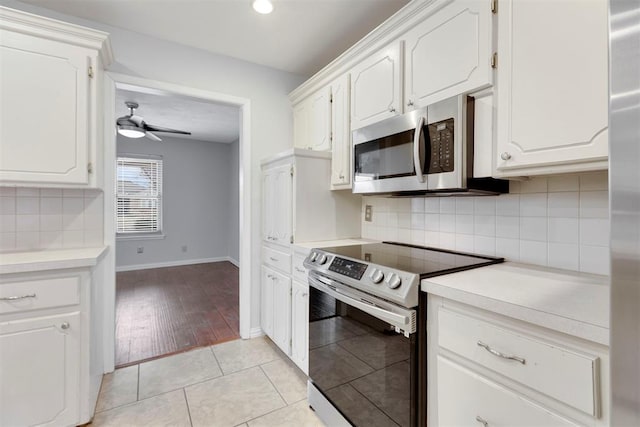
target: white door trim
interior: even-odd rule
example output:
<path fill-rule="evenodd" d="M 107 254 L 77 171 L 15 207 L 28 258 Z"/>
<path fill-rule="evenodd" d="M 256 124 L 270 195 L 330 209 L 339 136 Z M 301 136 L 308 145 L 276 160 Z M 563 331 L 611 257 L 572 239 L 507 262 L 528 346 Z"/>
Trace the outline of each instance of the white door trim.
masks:
<path fill-rule="evenodd" d="M 239 249 L 239 302 L 240 336 L 244 339 L 251 338 L 251 238 L 251 107 L 249 99 L 175 84 L 115 73 L 107 72 L 105 76 L 104 93 L 104 150 L 104 237 L 105 245 L 109 248 L 103 260 L 104 264 L 103 290 L 104 328 L 104 372 L 112 372 L 115 366 L 115 242 L 115 190 L 113 184 L 115 177 L 116 144 L 115 119 L 115 92 L 117 88 L 124 89 L 128 86 L 141 87 L 162 94 L 169 94 L 234 105 L 240 107 L 239 164 L 239 214 L 240 218 Z"/>

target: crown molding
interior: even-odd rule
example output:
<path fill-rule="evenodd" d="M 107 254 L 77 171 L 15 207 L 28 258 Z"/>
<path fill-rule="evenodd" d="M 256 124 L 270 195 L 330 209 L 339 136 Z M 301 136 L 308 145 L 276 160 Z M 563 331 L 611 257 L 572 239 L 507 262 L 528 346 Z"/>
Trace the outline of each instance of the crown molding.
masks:
<path fill-rule="evenodd" d="M 61 42 L 95 50 L 99 52 L 103 67 L 108 67 L 114 60 L 113 52 L 109 39 L 109 34 L 105 32 L 69 23 L 2 6 L 0 6 L 0 29 L 8 30 L 10 31 Z"/>

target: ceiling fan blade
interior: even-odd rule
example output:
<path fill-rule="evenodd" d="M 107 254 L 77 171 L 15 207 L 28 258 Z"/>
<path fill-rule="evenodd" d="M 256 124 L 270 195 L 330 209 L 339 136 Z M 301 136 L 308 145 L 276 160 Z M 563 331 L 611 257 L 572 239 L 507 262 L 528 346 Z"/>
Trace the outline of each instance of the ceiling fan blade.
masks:
<path fill-rule="evenodd" d="M 145 123 L 144 126 L 145 130 L 150 131 L 158 132 L 171 133 L 189 135 L 191 135 L 191 132 L 184 131 L 157 126 Z"/>
<path fill-rule="evenodd" d="M 161 141 L 163 140 L 154 134 L 148 131 L 145 132 L 145 137 L 154 141 Z"/>

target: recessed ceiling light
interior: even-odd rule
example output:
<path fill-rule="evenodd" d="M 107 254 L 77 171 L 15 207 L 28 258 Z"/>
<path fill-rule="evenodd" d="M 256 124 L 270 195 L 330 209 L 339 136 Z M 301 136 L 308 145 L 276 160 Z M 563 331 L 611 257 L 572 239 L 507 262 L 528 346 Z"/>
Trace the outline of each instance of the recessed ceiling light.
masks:
<path fill-rule="evenodd" d="M 268 14 L 272 12 L 274 8 L 272 2 L 269 0 L 254 0 L 252 4 L 253 7 L 255 11 L 261 14 Z"/>

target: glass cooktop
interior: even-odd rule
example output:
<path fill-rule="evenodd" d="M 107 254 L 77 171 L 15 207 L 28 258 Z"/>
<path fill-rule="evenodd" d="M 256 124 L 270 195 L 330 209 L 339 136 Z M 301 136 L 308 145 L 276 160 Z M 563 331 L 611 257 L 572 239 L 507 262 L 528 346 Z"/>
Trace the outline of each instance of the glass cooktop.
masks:
<path fill-rule="evenodd" d="M 435 276 L 503 262 L 504 258 L 491 257 L 450 251 L 436 248 L 414 246 L 395 242 L 377 243 L 321 248 L 323 251 L 355 260 L 359 260 L 365 263 L 371 263 L 415 274 L 419 274 L 421 279 Z"/>

